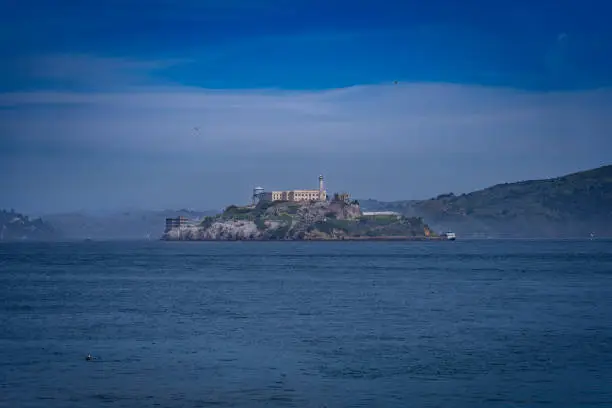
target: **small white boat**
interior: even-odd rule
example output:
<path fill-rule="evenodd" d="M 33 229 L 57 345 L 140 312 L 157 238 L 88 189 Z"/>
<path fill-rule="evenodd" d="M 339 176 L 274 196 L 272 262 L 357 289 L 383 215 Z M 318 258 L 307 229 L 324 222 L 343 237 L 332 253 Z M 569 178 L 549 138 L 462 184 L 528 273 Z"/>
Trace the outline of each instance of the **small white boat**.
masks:
<path fill-rule="evenodd" d="M 447 232 L 443 235 L 445 235 L 447 240 L 455 240 L 456 238 L 456 234 L 453 232 Z"/>

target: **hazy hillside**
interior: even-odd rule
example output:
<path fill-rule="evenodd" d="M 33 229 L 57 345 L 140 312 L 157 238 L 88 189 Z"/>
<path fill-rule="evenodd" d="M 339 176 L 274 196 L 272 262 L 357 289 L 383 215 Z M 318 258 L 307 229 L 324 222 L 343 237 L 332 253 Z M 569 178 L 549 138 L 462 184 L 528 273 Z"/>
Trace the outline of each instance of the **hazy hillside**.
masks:
<path fill-rule="evenodd" d="M 157 239 L 163 234 L 165 226 L 165 218 L 170 217 L 185 216 L 191 219 L 195 219 L 216 214 L 216 211 L 166 210 L 162 211 L 142 210 L 133 210 L 104 215 L 95 215 L 83 213 L 73 213 L 53 214 L 46 216 L 45 220 L 53 225 L 64 239 L 148 239 L 146 238 Z"/>
<path fill-rule="evenodd" d="M 8 211 L 0 210 L 0 241 L 27 240 L 47 240 L 57 238 L 56 232 L 53 227 L 39 218 L 31 220 L 28 216 L 18 213 L 13 210 Z"/>
<path fill-rule="evenodd" d="M 463 236 L 554 237 L 586 237 L 592 232 L 599 236 L 612 236 L 612 165 L 576 173 L 552 179 L 527 181 L 501 184 L 482 190 L 460 195 L 446 194 L 427 200 L 384 202 L 373 200 L 360 200 L 363 209 L 372 211 L 379 210 L 388 210 L 397 211 L 410 216 L 420 216 L 433 228 L 438 231 L 449 229 Z"/>

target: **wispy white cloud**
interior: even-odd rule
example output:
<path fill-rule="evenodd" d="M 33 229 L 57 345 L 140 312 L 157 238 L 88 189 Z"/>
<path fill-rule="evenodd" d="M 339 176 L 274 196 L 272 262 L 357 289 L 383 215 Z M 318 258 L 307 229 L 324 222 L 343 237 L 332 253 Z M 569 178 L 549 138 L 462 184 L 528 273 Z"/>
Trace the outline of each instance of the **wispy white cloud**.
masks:
<path fill-rule="evenodd" d="M 583 146 L 587 140 L 595 149 L 612 130 L 612 94 L 610 90 L 558 93 L 532 93 L 504 89 L 437 84 L 401 84 L 357 87 L 319 92 L 247 91 L 215 92 L 190 88 L 139 89 L 132 92 L 107 93 L 30 92 L 0 94 L 0 106 L 12 108 L 0 114 L 0 121 L 11 130 L 8 137 L 33 141 L 40 138 L 83 146 L 114 143 L 129 149 L 164 150 L 173 149 L 180 150 L 213 144 L 219 148 L 252 150 L 259 148 L 281 152 L 287 149 L 299 149 L 304 152 L 364 152 L 373 151 L 395 153 L 402 151 L 408 153 L 479 151 L 485 152 L 502 143 L 505 151 L 522 151 L 545 145 L 563 147 L 556 142 L 564 141 L 566 147 Z M 192 131 L 195 126 L 201 128 L 196 134 Z"/>
<path fill-rule="evenodd" d="M 424 197 L 449 190 L 464 191 L 501 181 L 560 174 L 605 163 L 612 148 L 612 89 L 547 93 L 474 86 L 399 83 L 317 91 L 241 90 L 213 90 L 175 86 L 150 86 L 128 87 L 111 92 L 36 91 L 0 93 L 0 152 L 13 152 L 1 160 L 0 171 L 13 176 L 0 180 L 0 185 L 23 186 L 22 201 L 26 201 L 30 191 L 46 192 L 56 198 L 61 185 L 65 194 L 82 194 L 81 205 L 87 205 L 87 191 L 96 191 L 97 200 L 113 196 L 121 184 L 121 200 L 135 204 L 158 200 L 156 205 L 184 205 L 164 200 L 169 191 L 192 191 L 190 200 L 203 200 L 209 196 L 220 197 L 211 207 L 246 197 L 253 183 L 279 187 L 307 184 L 309 177 L 322 171 L 356 195 L 391 199 Z M 91 66 L 102 75 L 116 66 L 155 69 L 158 63 L 135 63 L 115 60 Z M 81 156 L 96 152 L 97 168 L 85 171 L 87 163 Z M 198 183 L 203 190 L 174 186 L 177 177 L 187 185 Z M 42 185 L 41 176 L 54 177 L 55 183 Z M 154 191 L 158 198 L 142 196 L 143 191 Z"/>

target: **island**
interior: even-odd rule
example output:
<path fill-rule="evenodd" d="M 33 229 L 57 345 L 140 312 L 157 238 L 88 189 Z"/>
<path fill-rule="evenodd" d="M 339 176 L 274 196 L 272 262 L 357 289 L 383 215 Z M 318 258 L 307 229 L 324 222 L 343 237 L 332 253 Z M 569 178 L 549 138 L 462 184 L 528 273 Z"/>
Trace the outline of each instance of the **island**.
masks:
<path fill-rule="evenodd" d="M 244 206 L 229 205 L 221 214 L 205 217 L 196 223 L 183 217 L 167 220 L 165 232 L 161 238 L 165 241 L 261 241 L 302 240 L 307 241 L 368 240 L 442 240 L 447 238 L 436 234 L 418 217 L 408 217 L 392 212 L 362 212 L 358 201 L 349 201 L 346 195 L 336 195 L 333 200 L 319 200 L 315 198 L 306 200 L 261 200 L 255 204 Z"/>

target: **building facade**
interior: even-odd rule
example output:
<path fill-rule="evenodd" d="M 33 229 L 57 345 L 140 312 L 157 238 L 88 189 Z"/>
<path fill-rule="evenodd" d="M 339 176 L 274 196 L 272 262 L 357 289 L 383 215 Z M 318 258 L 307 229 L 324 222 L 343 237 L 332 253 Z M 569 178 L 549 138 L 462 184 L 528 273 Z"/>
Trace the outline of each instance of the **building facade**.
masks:
<path fill-rule="evenodd" d="M 180 217 L 172 218 L 166 218 L 166 225 L 165 232 L 167 232 L 173 229 L 174 228 L 178 228 L 186 225 L 190 222 L 188 218 L 183 216 L 178 216 Z"/>
<path fill-rule="evenodd" d="M 319 176 L 319 189 L 308 189 L 277 191 L 264 192 L 261 196 L 263 200 L 270 201 L 290 201 L 294 202 L 307 201 L 327 201 L 327 194 L 324 188 L 324 181 L 323 176 Z"/>

